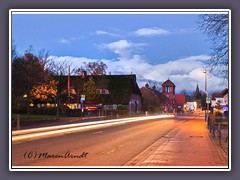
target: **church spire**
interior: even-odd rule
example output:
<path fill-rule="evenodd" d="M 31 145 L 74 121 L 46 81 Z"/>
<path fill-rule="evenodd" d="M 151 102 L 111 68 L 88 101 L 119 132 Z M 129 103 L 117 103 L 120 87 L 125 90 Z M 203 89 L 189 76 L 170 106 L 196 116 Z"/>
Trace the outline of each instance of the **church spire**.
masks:
<path fill-rule="evenodd" d="M 197 82 L 196 93 L 200 93 L 198 85 L 198 84 Z"/>

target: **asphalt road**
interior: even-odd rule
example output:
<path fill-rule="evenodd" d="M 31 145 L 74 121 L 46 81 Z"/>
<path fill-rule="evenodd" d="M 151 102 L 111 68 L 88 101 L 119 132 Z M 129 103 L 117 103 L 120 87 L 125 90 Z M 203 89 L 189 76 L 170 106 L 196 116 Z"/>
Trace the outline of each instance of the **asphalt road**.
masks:
<path fill-rule="evenodd" d="M 109 127 L 96 129 L 83 132 L 78 132 L 70 134 L 59 135 L 59 136 L 40 139 L 29 141 L 25 141 L 18 143 L 14 143 L 11 145 L 12 151 L 11 166 L 28 166 L 26 167 L 34 166 L 82 166 L 121 166 L 141 152 L 166 134 L 184 123 L 188 120 L 179 118 L 171 119 L 159 119 L 121 124 Z"/>

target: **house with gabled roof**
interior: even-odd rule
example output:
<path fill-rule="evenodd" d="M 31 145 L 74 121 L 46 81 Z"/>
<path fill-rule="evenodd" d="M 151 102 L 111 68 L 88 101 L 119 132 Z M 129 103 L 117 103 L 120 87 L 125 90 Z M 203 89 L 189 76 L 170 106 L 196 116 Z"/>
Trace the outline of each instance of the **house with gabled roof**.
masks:
<path fill-rule="evenodd" d="M 70 76 L 70 78 L 67 76 L 62 76 L 59 78 L 59 86 L 66 88 L 61 88 L 67 90 L 67 84 L 71 83 L 70 84 L 70 89 L 74 89 L 75 94 L 70 94 L 71 98 L 70 99 L 65 99 L 65 104 L 71 104 L 70 108 L 78 108 L 81 100 L 81 95 L 84 95 L 83 87 L 85 83 L 89 81 L 90 78 L 92 78 L 95 84 L 96 88 L 96 93 L 98 94 L 98 98 L 95 104 L 88 104 L 88 99 L 84 100 L 85 105 L 93 106 L 97 106 L 101 105 L 105 108 L 111 109 L 119 105 L 127 107 L 129 113 L 138 113 L 142 111 L 142 97 L 141 92 L 136 81 L 136 75 L 133 74 L 129 75 L 87 75 L 85 71 L 81 76 Z"/>
<path fill-rule="evenodd" d="M 226 88 L 219 93 L 213 93 L 212 96 L 211 103 L 212 107 L 215 107 L 216 103 L 219 102 L 221 106 L 222 105 L 228 105 L 228 88 Z"/>
<path fill-rule="evenodd" d="M 184 94 L 175 94 L 175 89 L 176 87 L 174 83 L 168 79 L 162 85 L 162 92 L 157 91 L 155 88 L 155 87 L 150 88 L 148 84 L 145 85 L 145 87 L 140 88 L 143 98 L 143 102 L 145 109 L 147 109 L 146 106 L 149 107 L 155 107 L 155 109 L 159 109 L 157 108 L 158 106 L 160 110 L 161 109 L 166 112 L 173 112 L 173 110 L 180 111 L 182 110 L 184 105 L 186 102 L 186 98 Z"/>
<path fill-rule="evenodd" d="M 149 87 L 148 82 L 145 86 L 140 88 L 141 94 L 142 92 L 143 102 L 143 110 L 146 111 L 165 111 L 167 110 L 170 103 L 171 103 L 168 97 L 167 97 L 162 93 L 156 90 L 155 87 Z"/>

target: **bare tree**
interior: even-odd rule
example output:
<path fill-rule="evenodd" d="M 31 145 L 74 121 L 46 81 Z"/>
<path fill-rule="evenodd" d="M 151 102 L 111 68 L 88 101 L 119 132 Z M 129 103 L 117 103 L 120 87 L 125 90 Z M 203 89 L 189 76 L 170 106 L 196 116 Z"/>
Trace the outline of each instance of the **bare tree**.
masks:
<path fill-rule="evenodd" d="M 85 67 L 86 71 L 92 75 L 105 75 L 106 73 L 106 69 L 108 68 L 106 64 L 100 61 L 96 61 L 98 62 L 90 62 L 88 63 L 84 62 Z"/>
<path fill-rule="evenodd" d="M 76 75 L 81 75 L 83 71 L 86 71 L 88 74 L 93 75 L 105 75 L 106 73 L 106 71 L 108 67 L 106 64 L 100 61 L 95 61 L 97 62 L 88 62 L 90 63 L 83 62 L 83 65 L 79 67 L 72 69 L 72 70 L 71 74 L 72 73 Z"/>
<path fill-rule="evenodd" d="M 48 58 L 46 66 L 46 70 L 47 68 L 49 72 L 51 72 L 52 75 L 58 77 L 56 76 L 60 76 L 67 75 L 68 73 L 68 69 L 70 65 L 68 64 L 66 60 L 65 60 L 62 62 L 58 62 L 54 61 L 54 58 L 50 59 Z"/>
<path fill-rule="evenodd" d="M 12 39 L 12 43 L 11 56 L 12 60 L 16 59 L 18 56 L 17 50 L 17 46 L 14 39 L 13 41 Z"/>
<path fill-rule="evenodd" d="M 162 91 L 161 83 L 162 85 L 162 83 L 158 81 L 152 80 L 148 80 L 148 84 L 150 88 L 154 89 L 160 92 Z"/>
<path fill-rule="evenodd" d="M 50 52 L 45 49 L 43 49 L 39 51 L 38 54 L 38 58 L 46 65 L 50 59 L 49 58 L 49 54 Z"/>
<path fill-rule="evenodd" d="M 80 76 L 84 70 L 85 71 L 86 71 L 84 67 L 80 66 L 82 67 L 76 68 L 74 68 L 73 71 L 74 74 Z"/>
<path fill-rule="evenodd" d="M 211 48 L 211 52 L 210 54 L 211 58 L 208 62 L 206 66 L 207 70 L 212 74 L 217 76 L 223 78 L 223 80 L 227 80 L 228 78 L 228 74 L 229 52 L 229 22 L 229 18 L 228 14 L 202 14 L 204 15 L 199 15 L 199 20 L 200 28 L 208 37 L 212 44 Z"/>

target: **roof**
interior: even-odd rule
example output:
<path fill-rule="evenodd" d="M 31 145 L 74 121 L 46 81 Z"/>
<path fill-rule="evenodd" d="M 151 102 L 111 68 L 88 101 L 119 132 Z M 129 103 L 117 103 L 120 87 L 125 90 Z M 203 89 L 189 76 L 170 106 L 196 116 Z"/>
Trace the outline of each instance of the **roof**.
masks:
<path fill-rule="evenodd" d="M 213 93 L 212 96 L 212 100 L 216 100 L 216 98 L 221 98 L 222 97 L 221 93 Z"/>
<path fill-rule="evenodd" d="M 183 105 L 186 101 L 186 96 L 183 94 L 175 94 L 175 100 L 177 105 Z"/>
<path fill-rule="evenodd" d="M 227 93 L 228 95 L 228 88 L 225 88 L 224 90 L 219 93 L 213 93 L 212 96 L 212 100 L 216 100 L 216 98 L 223 98 Z"/>
<path fill-rule="evenodd" d="M 174 83 L 168 79 L 168 80 L 163 83 L 162 86 L 172 86 L 176 87 Z"/>
<path fill-rule="evenodd" d="M 228 94 L 228 88 L 226 88 L 221 92 L 222 96 L 226 96 L 224 95 Z"/>
<path fill-rule="evenodd" d="M 169 102 L 169 98 L 168 98 L 163 94 L 156 90 L 149 88 L 145 87 L 141 87 L 143 88 L 140 88 L 141 93 L 143 98 L 149 102 L 150 103 L 156 105 L 160 105 L 167 104 Z"/>
<path fill-rule="evenodd" d="M 105 104 L 128 104 L 132 94 L 137 94 L 141 96 L 141 93 L 138 86 L 136 82 L 136 75 L 89 75 L 84 78 L 80 76 L 70 76 L 70 87 L 76 89 L 76 92 L 79 92 L 79 94 L 83 94 L 83 87 L 84 83 L 88 81 L 90 77 L 92 77 L 95 83 L 96 87 L 96 89 L 106 89 L 108 90 L 110 94 L 108 95 L 102 95 L 104 96 L 100 99 L 103 100 Z M 61 79 L 60 80 L 60 87 L 61 85 L 63 90 L 67 88 L 67 82 L 68 76 L 62 76 L 57 78 Z"/>

